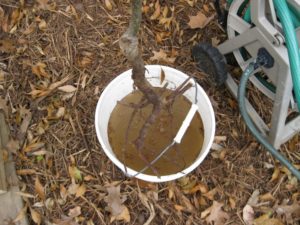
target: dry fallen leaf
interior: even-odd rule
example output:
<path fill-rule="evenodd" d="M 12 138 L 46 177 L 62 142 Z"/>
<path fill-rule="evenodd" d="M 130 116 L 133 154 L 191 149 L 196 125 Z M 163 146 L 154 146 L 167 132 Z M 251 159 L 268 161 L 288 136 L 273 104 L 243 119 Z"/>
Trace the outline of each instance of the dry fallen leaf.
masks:
<path fill-rule="evenodd" d="M 62 86 L 58 88 L 58 90 L 68 93 L 69 93 L 73 92 L 77 90 L 77 88 L 71 85 L 64 85 L 66 86 Z"/>
<path fill-rule="evenodd" d="M 3 21 L 5 13 L 2 7 L 0 5 L 0 21 Z M 0 24 L 1 26 L 1 22 Z"/>
<path fill-rule="evenodd" d="M 16 8 L 12 11 L 12 12 L 10 16 L 9 24 L 8 27 L 9 33 L 13 33 L 17 30 L 18 22 L 22 19 L 24 15 L 23 11 L 20 10 L 22 9 Z"/>
<path fill-rule="evenodd" d="M 231 208 L 234 209 L 236 208 L 236 202 L 234 198 L 233 197 L 229 197 L 229 203 Z"/>
<path fill-rule="evenodd" d="M 165 40 L 169 38 L 171 34 L 170 32 L 157 32 L 156 35 L 156 42 L 159 43 L 160 43 Z"/>
<path fill-rule="evenodd" d="M 32 65 L 32 73 L 36 75 L 40 78 L 42 77 L 49 78 L 49 76 L 47 72 L 45 71 L 46 65 L 45 63 L 40 62 L 36 63 L 38 64 Z"/>
<path fill-rule="evenodd" d="M 196 2 L 195 0 L 184 0 L 190 5 L 188 6 L 194 7 L 194 6 Z"/>
<path fill-rule="evenodd" d="M 132 184 L 144 189 L 148 189 L 156 191 L 158 187 L 157 188 L 157 184 L 149 182 L 134 178 L 132 178 Z"/>
<path fill-rule="evenodd" d="M 173 185 L 169 185 L 168 190 L 168 198 L 171 199 L 175 198 L 175 193 L 174 186 Z"/>
<path fill-rule="evenodd" d="M 39 23 L 38 26 L 41 31 L 45 31 L 47 27 L 47 25 L 46 21 L 42 19 Z"/>
<path fill-rule="evenodd" d="M 77 190 L 75 195 L 76 197 L 80 197 L 84 195 L 86 191 L 86 187 L 83 183 Z"/>
<path fill-rule="evenodd" d="M 296 201 L 292 204 L 288 204 L 285 202 L 280 205 L 273 206 L 277 214 L 281 216 L 284 216 L 288 224 L 293 224 L 293 218 L 295 218 L 300 217 L 300 202 L 296 202 Z"/>
<path fill-rule="evenodd" d="M 49 1 L 50 0 L 36 0 L 37 4 L 38 2 L 38 7 L 39 9 L 48 10 L 54 10 L 56 6 L 55 0 L 54 2 L 50 4 Z"/>
<path fill-rule="evenodd" d="M 84 176 L 84 181 L 88 181 L 86 182 L 93 180 L 97 179 L 96 178 L 90 175 L 86 175 L 88 176 Z"/>
<path fill-rule="evenodd" d="M 60 195 L 63 200 L 67 200 L 66 199 L 68 195 L 68 193 L 64 185 L 60 184 Z M 74 193 L 76 193 L 75 191 Z"/>
<path fill-rule="evenodd" d="M 28 204 L 26 204 L 19 212 L 15 219 L 13 221 L 14 225 L 15 224 L 20 221 L 24 219 L 25 219 L 26 212 L 28 207 Z"/>
<path fill-rule="evenodd" d="M 212 209 L 212 206 L 209 207 L 205 209 L 205 210 L 201 212 L 201 219 L 203 219 L 209 215 Z"/>
<path fill-rule="evenodd" d="M 149 59 L 152 61 L 158 60 L 156 61 L 164 61 L 170 63 L 174 63 L 176 59 L 176 57 L 168 57 L 166 52 L 164 50 L 160 49 L 157 53 L 157 51 L 152 51 L 154 55 L 155 56 L 153 56 Z"/>
<path fill-rule="evenodd" d="M 30 24 L 23 32 L 24 35 L 28 35 L 35 31 L 36 27 L 36 25 L 34 22 Z"/>
<path fill-rule="evenodd" d="M 19 140 L 23 140 L 23 138 L 25 135 L 30 124 L 32 116 L 32 114 L 29 109 L 25 108 L 26 107 L 21 106 L 19 110 L 19 114 L 22 121 L 18 135 Z"/>
<path fill-rule="evenodd" d="M 205 186 L 205 184 L 200 182 L 201 183 L 199 183 L 194 187 L 191 189 L 189 193 L 191 194 L 195 193 L 199 191 L 203 194 L 207 193 L 208 192 L 208 188 L 206 184 Z"/>
<path fill-rule="evenodd" d="M 272 216 L 272 212 L 271 212 L 264 214 L 261 216 L 257 218 L 253 221 L 253 225 L 284 225 L 281 221 L 275 218 L 269 218 Z"/>
<path fill-rule="evenodd" d="M 208 204 L 206 200 L 203 196 L 200 196 L 200 198 L 198 200 L 199 205 L 202 206 L 207 206 Z"/>
<path fill-rule="evenodd" d="M 184 206 L 183 206 L 176 204 L 175 203 L 174 207 L 176 210 L 180 212 L 184 210 Z"/>
<path fill-rule="evenodd" d="M 196 185 L 197 181 L 196 179 L 192 178 L 192 179 L 188 176 L 184 176 L 186 177 L 183 177 L 179 179 L 178 178 L 178 183 L 181 188 L 185 193 L 189 193 L 192 188 Z"/>
<path fill-rule="evenodd" d="M 86 68 L 87 67 L 92 63 L 92 59 L 86 56 L 84 56 L 79 62 L 79 66 L 82 68 Z"/>
<path fill-rule="evenodd" d="M 30 152 L 35 151 L 44 147 L 45 145 L 45 143 L 41 142 L 34 142 L 32 143 L 31 143 L 24 148 L 23 151 L 26 152 Z"/>
<path fill-rule="evenodd" d="M 250 197 L 247 202 L 248 205 L 255 207 L 257 204 L 259 199 L 259 195 L 260 193 L 258 189 L 254 190 L 254 191 Z"/>
<path fill-rule="evenodd" d="M 31 87 L 32 90 L 29 94 L 33 97 L 31 98 L 36 98 L 43 97 L 48 95 L 54 90 L 69 80 L 70 78 L 71 77 L 67 76 L 65 77 L 61 80 L 51 84 L 47 89 L 41 89 L 43 90 L 36 89 L 32 84 Z"/>
<path fill-rule="evenodd" d="M 31 217 L 34 222 L 39 225 L 40 225 L 42 220 L 41 219 L 41 215 L 36 211 L 34 209 L 30 207 Z"/>
<path fill-rule="evenodd" d="M 13 53 L 16 49 L 16 48 L 13 41 L 8 39 L 3 39 L 5 40 L 0 40 L 0 52 L 9 53 Z"/>
<path fill-rule="evenodd" d="M 280 174 L 280 168 L 277 166 L 275 166 L 272 176 L 271 180 L 269 181 L 272 182 L 278 179 Z"/>
<path fill-rule="evenodd" d="M 243 221 L 244 221 L 246 225 L 253 225 L 254 217 L 254 211 L 252 207 L 253 206 L 251 206 L 247 204 L 243 209 Z"/>
<path fill-rule="evenodd" d="M 189 199 L 190 198 L 187 198 L 183 193 L 180 197 L 180 203 L 185 206 L 185 211 L 192 212 L 196 211 L 195 210 L 195 208 Z"/>
<path fill-rule="evenodd" d="M 81 80 L 82 80 L 81 85 L 82 89 L 84 89 L 86 87 L 88 74 L 84 74 Z"/>
<path fill-rule="evenodd" d="M 214 200 L 215 195 L 218 193 L 219 189 L 217 188 L 215 188 L 213 189 L 208 192 L 202 195 L 204 196 L 210 200 Z"/>
<path fill-rule="evenodd" d="M 165 19 L 167 17 L 169 10 L 168 6 L 167 6 L 163 7 L 163 9 L 162 15 Z"/>
<path fill-rule="evenodd" d="M 45 206 L 48 210 L 52 210 L 54 206 L 55 202 L 54 203 L 54 199 L 50 198 L 47 198 L 44 205 L 45 205 Z"/>
<path fill-rule="evenodd" d="M 211 207 L 209 216 L 205 219 L 208 224 L 220 225 L 224 225 L 227 219 L 229 219 L 229 215 L 225 212 L 222 209 L 223 204 L 216 201 L 214 201 L 212 206 Z"/>
<path fill-rule="evenodd" d="M 20 169 L 15 172 L 19 175 L 29 175 L 36 174 L 36 170 L 32 169 Z"/>
<path fill-rule="evenodd" d="M 217 37 L 213 37 L 212 39 L 211 37 L 211 42 L 213 47 L 217 47 L 220 42 L 220 41 Z"/>
<path fill-rule="evenodd" d="M 144 224 L 144 225 L 148 225 L 152 223 L 150 222 L 154 219 L 155 215 L 155 209 L 153 205 L 146 195 L 142 193 L 139 187 L 138 186 L 138 190 L 139 194 L 138 193 L 139 198 L 144 206 L 147 208 L 150 214 L 149 218 L 147 220 Z"/>
<path fill-rule="evenodd" d="M 203 13 L 199 12 L 198 12 L 196 16 L 189 16 L 190 20 L 188 24 L 189 25 L 191 29 L 203 28 L 207 25 L 208 25 L 211 20 L 212 22 L 212 18 L 213 19 L 215 15 L 213 15 L 210 17 L 206 17 Z"/>
<path fill-rule="evenodd" d="M 164 25 L 164 26 L 166 30 L 170 30 L 171 28 L 170 29 L 171 25 L 172 20 L 173 22 L 173 17 L 165 18 L 162 17 L 161 19 L 160 17 L 159 24 Z"/>
<path fill-rule="evenodd" d="M 87 225 L 95 225 L 95 223 L 91 220 L 93 219 L 91 219 L 87 221 Z"/>
<path fill-rule="evenodd" d="M 0 23 L 1 27 L 4 32 L 9 32 L 9 24 L 8 19 L 9 21 L 9 15 L 7 14 L 2 16 L 4 17 L 0 20 L 3 22 Z"/>
<path fill-rule="evenodd" d="M 82 181 L 82 177 L 81 172 L 76 166 L 69 166 L 69 173 L 70 177 L 76 181 Z"/>
<path fill-rule="evenodd" d="M 55 115 L 56 118 L 58 119 L 64 116 L 65 115 L 65 111 L 66 111 L 64 107 L 59 107 Z"/>
<path fill-rule="evenodd" d="M 0 82 L 6 81 L 5 80 L 7 73 L 2 70 L 1 68 L 0 71 Z M 1 99 L 1 98 L 0 97 L 0 99 Z"/>
<path fill-rule="evenodd" d="M 62 215 L 61 218 L 62 219 L 58 219 L 54 218 L 53 220 L 54 224 L 48 224 L 51 225 L 79 225 L 74 218 Z"/>
<path fill-rule="evenodd" d="M 75 195 L 76 194 L 79 187 L 79 184 L 77 184 L 74 182 L 76 181 L 72 182 L 68 188 L 68 193 L 72 195 Z"/>
<path fill-rule="evenodd" d="M 153 14 L 151 15 L 150 20 L 154 20 L 158 19 L 158 18 L 160 15 L 161 11 L 161 7 L 159 1 L 160 0 L 157 0 L 155 4 L 155 10 Z"/>
<path fill-rule="evenodd" d="M 111 2 L 109 1 L 111 0 L 105 0 L 105 5 L 108 10 L 112 10 L 113 7 Z"/>
<path fill-rule="evenodd" d="M 35 190 L 39 197 L 43 200 L 45 200 L 46 197 L 45 194 L 44 188 L 40 182 L 38 175 L 35 180 Z"/>
<path fill-rule="evenodd" d="M 122 220 L 128 223 L 130 222 L 130 214 L 128 209 L 125 205 L 124 208 L 121 213 L 115 216 L 112 216 L 110 222 L 112 222 L 116 220 L 120 221 L 121 220 Z"/>
<path fill-rule="evenodd" d="M 120 190 L 120 186 L 110 186 L 106 188 L 108 193 L 108 194 L 104 199 L 107 204 L 107 209 L 111 214 L 111 222 L 115 220 L 123 220 L 129 222 L 130 220 L 130 216 L 127 207 L 123 205 L 123 203 L 125 200 L 123 196 L 121 196 Z"/>
<path fill-rule="evenodd" d="M 72 218 L 79 216 L 81 213 L 81 207 L 80 206 L 76 206 L 76 207 L 69 210 L 68 216 L 70 216 Z"/>
<path fill-rule="evenodd" d="M 275 200 L 275 199 L 271 193 L 269 192 L 265 194 L 259 196 L 259 199 L 262 201 L 271 201 Z"/>
<path fill-rule="evenodd" d="M 209 7 L 206 3 L 205 5 L 204 3 L 203 8 L 205 12 L 209 12 Z"/>

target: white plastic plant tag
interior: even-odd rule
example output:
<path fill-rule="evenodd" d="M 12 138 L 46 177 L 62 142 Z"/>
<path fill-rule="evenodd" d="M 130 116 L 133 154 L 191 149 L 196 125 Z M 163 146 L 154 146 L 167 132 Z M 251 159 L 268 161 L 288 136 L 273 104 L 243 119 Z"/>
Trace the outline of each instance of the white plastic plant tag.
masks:
<path fill-rule="evenodd" d="M 190 109 L 181 126 L 174 139 L 175 142 L 177 143 L 181 143 L 182 138 L 184 135 L 192 120 L 194 116 L 198 109 L 198 105 L 194 104 L 193 103 Z"/>

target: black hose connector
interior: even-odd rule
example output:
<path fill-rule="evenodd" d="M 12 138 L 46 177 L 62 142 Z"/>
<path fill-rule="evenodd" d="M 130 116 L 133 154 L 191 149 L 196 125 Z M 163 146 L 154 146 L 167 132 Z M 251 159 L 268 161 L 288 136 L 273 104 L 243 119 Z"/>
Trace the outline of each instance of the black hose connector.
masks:
<path fill-rule="evenodd" d="M 273 67 L 274 65 L 274 59 L 268 51 L 264 48 L 260 48 L 258 51 L 256 63 L 255 68 L 256 66 L 255 70 L 256 68 L 257 70 L 258 66 L 262 66 L 268 69 Z"/>

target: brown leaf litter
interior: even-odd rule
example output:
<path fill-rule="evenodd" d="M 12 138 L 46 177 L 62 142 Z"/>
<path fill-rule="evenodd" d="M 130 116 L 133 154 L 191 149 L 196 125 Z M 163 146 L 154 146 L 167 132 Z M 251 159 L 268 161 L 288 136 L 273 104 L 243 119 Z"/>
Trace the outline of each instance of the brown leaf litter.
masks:
<path fill-rule="evenodd" d="M 165 1 L 149 0 L 143 1 L 143 16 L 142 27 L 140 31 L 143 57 L 146 64 L 159 64 L 171 66 L 195 77 L 214 102 L 217 125 L 214 149 L 197 169 L 183 179 L 162 184 L 151 184 L 124 177 L 120 170 L 113 165 L 103 152 L 97 139 L 94 127 L 94 114 L 97 102 L 103 90 L 112 79 L 129 67 L 118 46 L 118 40 L 128 24 L 130 1 L 99 0 L 53 0 L 21 1 L 1 0 L 0 7 L 0 109 L 6 112 L 11 132 L 11 140 L 5 151 L 13 152 L 21 187 L 20 194 L 25 202 L 25 206 L 13 220 L 16 222 L 28 215 L 30 224 L 74 225 L 79 224 L 172 224 L 176 225 L 201 224 L 299 224 L 300 189 L 297 180 L 259 145 L 248 132 L 243 121 L 239 115 L 236 101 L 225 88 L 216 89 L 208 75 L 198 71 L 190 55 L 192 45 L 204 41 L 217 45 L 226 39 L 226 35 L 217 23 L 214 8 L 210 1 L 185 0 L 181 1 Z M 296 166 L 300 165 L 300 150 L 299 139 L 295 138 L 280 149 Z M 252 100 L 258 107 L 260 112 L 268 119 L 272 103 L 251 87 Z M 233 66 L 228 67 L 236 76 L 240 76 L 240 69 Z"/>

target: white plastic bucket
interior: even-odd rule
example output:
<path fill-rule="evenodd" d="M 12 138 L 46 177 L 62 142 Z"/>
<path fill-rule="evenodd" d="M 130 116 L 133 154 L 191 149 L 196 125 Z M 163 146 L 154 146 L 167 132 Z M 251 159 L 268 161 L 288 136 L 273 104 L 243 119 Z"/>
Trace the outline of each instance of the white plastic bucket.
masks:
<path fill-rule="evenodd" d="M 120 75 L 110 82 L 108 86 L 103 91 L 97 104 L 95 116 L 95 125 L 98 139 L 105 153 L 113 163 L 129 177 L 136 175 L 137 171 L 127 167 L 127 173 L 125 170 L 123 163 L 117 159 L 110 145 L 107 132 L 110 115 L 119 100 L 123 99 L 127 95 L 133 91 L 133 81 L 131 78 L 131 70 L 128 70 Z M 215 120 L 213 108 L 208 97 L 202 88 L 197 84 L 198 111 L 203 122 L 204 130 L 204 139 L 202 148 L 199 155 L 193 163 L 182 171 L 177 173 L 158 177 L 154 175 L 138 174 L 136 178 L 150 182 L 164 182 L 174 180 L 186 175 L 198 167 L 208 154 L 214 138 L 215 130 Z M 188 77 L 187 75 L 173 68 L 157 65 L 147 65 L 146 77 L 153 86 L 162 87 L 167 81 L 169 84 L 167 89 L 174 89 L 185 81 Z M 196 88 L 191 88 L 184 93 L 184 94 L 193 104 L 195 100 Z M 160 78 L 162 68 L 165 73 L 165 81 L 161 85 Z"/>

